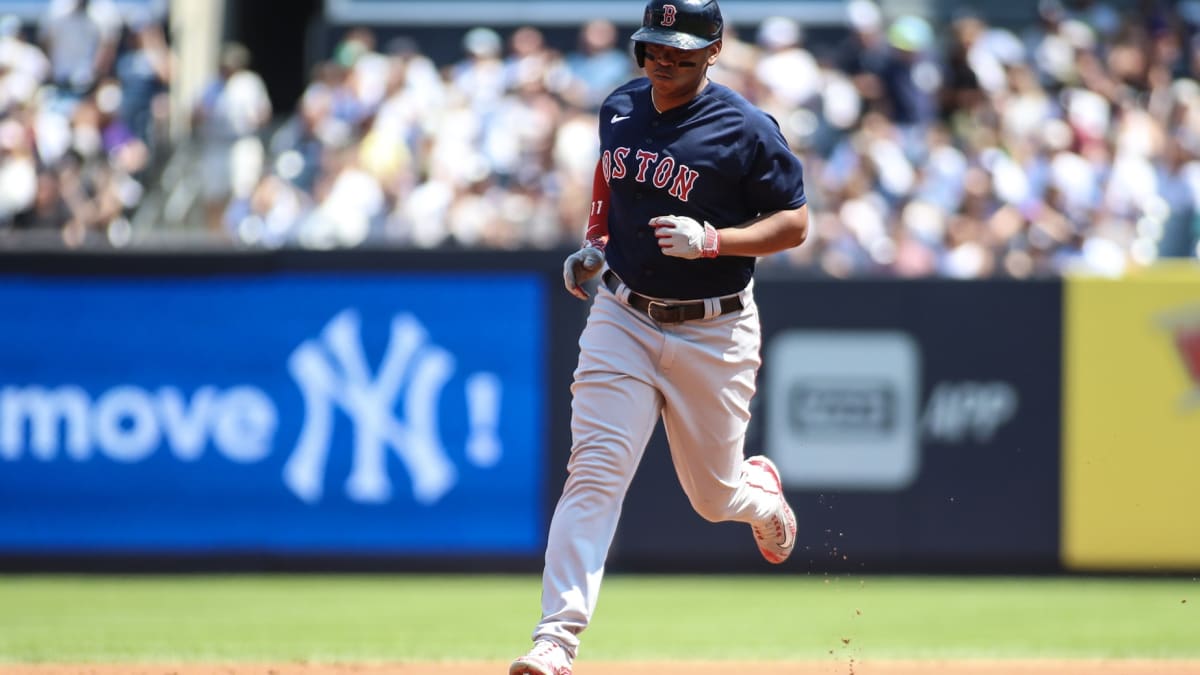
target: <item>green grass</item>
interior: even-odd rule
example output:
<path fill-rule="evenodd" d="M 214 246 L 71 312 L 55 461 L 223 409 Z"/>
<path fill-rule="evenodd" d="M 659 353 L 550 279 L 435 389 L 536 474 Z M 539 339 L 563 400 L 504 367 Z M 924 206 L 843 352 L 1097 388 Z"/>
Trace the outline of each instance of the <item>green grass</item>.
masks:
<path fill-rule="evenodd" d="M 774 575 L 743 577 L 647 576 L 610 575 L 583 648 L 588 660 L 651 659 L 823 659 L 832 654 L 868 658 L 1200 658 L 1200 582 L 1194 579 L 869 577 Z M 296 661 L 505 660 L 524 649 L 539 612 L 540 582 L 533 576 L 310 576 L 0 576 L 0 662 Z"/>

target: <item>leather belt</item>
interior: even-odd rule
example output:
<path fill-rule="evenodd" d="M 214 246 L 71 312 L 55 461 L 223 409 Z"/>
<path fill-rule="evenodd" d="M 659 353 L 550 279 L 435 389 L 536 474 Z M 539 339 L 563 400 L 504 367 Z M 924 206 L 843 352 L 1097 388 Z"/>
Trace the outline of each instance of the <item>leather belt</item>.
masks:
<path fill-rule="evenodd" d="M 706 318 L 706 300 L 677 301 L 667 302 L 649 297 L 630 290 L 626 301 L 628 305 L 645 314 L 658 323 L 677 323 Z M 720 297 L 718 315 L 739 311 L 744 307 L 740 295 Z M 622 283 L 618 276 L 610 270 L 605 270 L 602 279 L 606 287 L 620 299 L 618 291 Z"/>

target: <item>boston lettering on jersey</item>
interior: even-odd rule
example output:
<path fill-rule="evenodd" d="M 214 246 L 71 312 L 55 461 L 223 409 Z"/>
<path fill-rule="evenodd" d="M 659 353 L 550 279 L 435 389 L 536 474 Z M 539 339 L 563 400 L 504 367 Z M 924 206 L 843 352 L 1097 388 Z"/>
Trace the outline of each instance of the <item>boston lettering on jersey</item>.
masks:
<path fill-rule="evenodd" d="M 669 187 L 668 194 L 686 203 L 694 187 L 699 174 L 684 164 L 678 164 L 673 157 L 640 149 L 634 150 L 628 147 L 623 146 L 611 151 L 605 150 L 600 157 L 606 183 L 624 178 L 628 172 L 628 162 L 632 162 L 636 169 L 634 180 L 640 183 L 645 183 L 649 180 L 655 188 L 662 189 Z M 631 153 L 634 159 L 629 160 Z"/>

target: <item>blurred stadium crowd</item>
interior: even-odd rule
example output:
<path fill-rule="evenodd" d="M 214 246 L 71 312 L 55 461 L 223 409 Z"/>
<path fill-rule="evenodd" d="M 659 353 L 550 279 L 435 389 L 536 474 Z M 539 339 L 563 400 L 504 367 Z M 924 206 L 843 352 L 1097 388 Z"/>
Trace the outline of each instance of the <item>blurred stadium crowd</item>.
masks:
<path fill-rule="evenodd" d="M 152 176 L 152 155 L 161 149 L 166 112 L 166 93 L 170 78 L 170 52 L 161 22 L 148 11 L 124 17 L 110 0 L 52 0 L 36 26 L 24 26 L 18 16 L 0 16 L 0 241 L 13 239 L 22 233 L 54 232 L 67 246 L 79 246 L 100 231 L 118 241 L 128 236 L 129 222 L 126 216 L 139 203 Z"/>
<path fill-rule="evenodd" d="M 960 10 L 943 25 L 912 15 L 889 16 L 869 0 L 848 2 L 846 30 L 819 42 L 793 17 L 772 17 L 748 30 L 727 26 L 722 54 L 710 77 L 734 88 L 775 116 L 805 166 L 811 217 L 810 242 L 762 263 L 838 276 L 1031 277 L 1077 271 L 1114 275 L 1165 257 L 1197 257 L 1200 218 L 1200 2 L 1141 2 L 1125 12 L 1092 0 L 1041 0 L 1036 21 L 1017 28 L 990 25 L 979 15 Z M 192 129 L 197 165 L 190 172 L 206 232 L 236 246 L 331 248 L 360 246 L 550 248 L 577 245 L 585 221 L 597 148 L 597 107 L 610 89 L 639 74 L 619 28 L 601 19 L 581 25 L 574 49 L 555 51 L 533 25 L 517 28 L 506 39 L 487 26 L 465 32 L 460 60 L 439 66 L 406 37 L 380 44 L 371 28 L 350 29 L 312 72 L 294 114 L 278 117 L 247 49 L 232 43 L 221 52 L 219 75 L 196 101 Z M 171 83 L 171 56 L 160 20 L 114 15 L 109 0 L 56 0 L 38 26 L 24 28 L 12 17 L 0 20 L 0 235 L 38 229 L 55 232 L 71 247 L 95 238 L 118 244 L 129 239 L 129 219 L 169 153 L 165 96 Z"/>

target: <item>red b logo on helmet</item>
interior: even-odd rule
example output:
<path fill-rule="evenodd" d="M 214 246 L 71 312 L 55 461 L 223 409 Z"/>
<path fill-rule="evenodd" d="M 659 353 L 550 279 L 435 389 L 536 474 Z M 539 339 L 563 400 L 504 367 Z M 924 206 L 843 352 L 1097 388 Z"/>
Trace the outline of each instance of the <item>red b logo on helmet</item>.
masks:
<path fill-rule="evenodd" d="M 663 6 L 663 14 L 661 24 L 663 26 L 671 26 L 675 23 L 676 13 L 676 7 L 672 4 L 667 4 Z"/>

